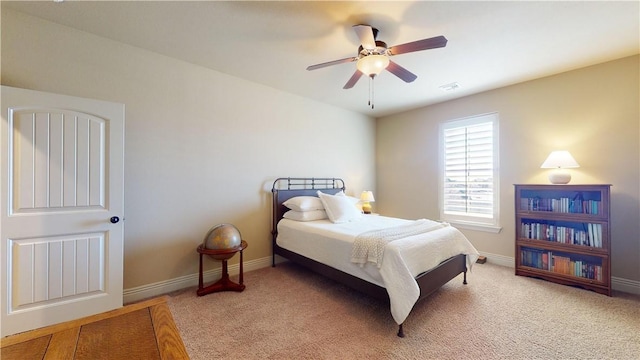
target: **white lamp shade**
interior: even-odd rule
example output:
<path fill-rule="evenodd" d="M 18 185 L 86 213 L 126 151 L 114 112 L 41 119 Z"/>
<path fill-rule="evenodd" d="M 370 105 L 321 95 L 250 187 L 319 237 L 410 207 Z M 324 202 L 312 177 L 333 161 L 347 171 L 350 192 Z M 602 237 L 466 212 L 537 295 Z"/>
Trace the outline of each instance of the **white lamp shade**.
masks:
<path fill-rule="evenodd" d="M 369 55 L 359 59 L 356 65 L 358 70 L 364 74 L 369 76 L 373 76 L 377 75 L 389 65 L 389 57 L 382 55 Z"/>
<path fill-rule="evenodd" d="M 543 168 L 577 168 L 580 166 L 577 162 L 568 151 L 554 151 L 550 153 L 550 154 L 540 167 Z"/>
<path fill-rule="evenodd" d="M 363 191 L 360 197 L 361 201 L 366 202 L 374 202 L 375 200 L 372 191 Z"/>

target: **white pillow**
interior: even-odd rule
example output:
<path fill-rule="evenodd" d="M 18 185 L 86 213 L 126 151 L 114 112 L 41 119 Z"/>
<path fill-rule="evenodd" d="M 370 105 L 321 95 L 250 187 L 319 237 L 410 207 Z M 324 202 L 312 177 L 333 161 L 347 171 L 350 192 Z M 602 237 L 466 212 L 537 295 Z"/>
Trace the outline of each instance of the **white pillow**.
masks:
<path fill-rule="evenodd" d="M 334 195 L 336 196 L 344 196 L 348 198 L 355 204 L 359 203 L 361 200 L 358 198 L 346 195 L 343 190 L 341 190 Z"/>
<path fill-rule="evenodd" d="M 318 197 L 312 196 L 299 196 L 288 199 L 282 204 L 291 210 L 300 211 L 323 210 L 324 208 L 322 203 Z"/>
<path fill-rule="evenodd" d="M 324 208 L 330 220 L 334 223 L 342 223 L 360 219 L 362 215 L 355 205 L 350 197 L 343 195 L 330 195 L 318 191 L 318 195 L 324 206 Z"/>
<path fill-rule="evenodd" d="M 316 220 L 327 219 L 327 213 L 323 210 L 298 211 L 292 210 L 288 210 L 290 211 L 285 212 L 283 216 L 285 218 L 297 221 L 311 221 Z"/>
<path fill-rule="evenodd" d="M 344 196 L 348 198 L 356 207 L 361 214 L 362 212 L 362 203 L 360 199 L 355 197 L 350 196 L 346 195 L 342 190 L 335 194 L 337 196 Z"/>

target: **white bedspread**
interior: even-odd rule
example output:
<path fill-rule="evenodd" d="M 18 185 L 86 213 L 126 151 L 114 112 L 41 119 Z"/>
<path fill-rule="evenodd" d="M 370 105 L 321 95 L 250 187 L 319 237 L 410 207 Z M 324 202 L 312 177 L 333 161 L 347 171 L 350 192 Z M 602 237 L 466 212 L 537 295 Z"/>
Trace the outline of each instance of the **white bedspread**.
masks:
<path fill-rule="evenodd" d="M 420 219 L 408 224 L 382 229 L 368 231 L 357 236 L 352 247 L 351 262 L 364 265 L 368 262 L 376 264 L 379 268 L 381 267 L 385 248 L 389 242 L 407 237 L 421 234 L 447 226 L 447 224 L 424 219 Z"/>
<path fill-rule="evenodd" d="M 384 255 L 379 270 L 376 265 L 370 264 L 363 267 L 350 261 L 352 247 L 357 236 L 368 231 L 378 230 L 412 223 L 414 221 L 378 216 L 366 216 L 360 221 L 338 224 L 334 224 L 327 220 L 300 222 L 284 219 L 278 223 L 278 235 L 277 242 L 279 246 L 295 252 L 386 288 L 389 295 L 392 315 L 397 324 L 403 323 L 417 300 L 420 292 L 415 277 L 421 273 L 430 270 L 448 258 L 460 254 L 467 254 L 467 267 L 469 271 L 479 255 L 477 251 L 461 232 L 447 224 L 428 232 L 406 237 L 387 243 L 384 248 Z"/>

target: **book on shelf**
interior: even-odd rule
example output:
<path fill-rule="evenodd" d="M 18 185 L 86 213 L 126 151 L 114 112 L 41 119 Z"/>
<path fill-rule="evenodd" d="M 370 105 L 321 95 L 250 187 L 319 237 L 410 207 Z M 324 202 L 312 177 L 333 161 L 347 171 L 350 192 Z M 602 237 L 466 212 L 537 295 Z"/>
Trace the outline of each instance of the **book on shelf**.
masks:
<path fill-rule="evenodd" d="M 580 197 L 575 197 L 572 199 L 568 197 L 554 198 L 544 198 L 536 197 L 528 198 L 524 197 L 520 199 L 520 206 L 522 210 L 535 211 L 565 213 L 586 214 L 597 215 L 601 213 L 601 201 L 597 200 L 584 200 Z"/>
<path fill-rule="evenodd" d="M 596 223 L 583 223 L 586 230 L 580 229 L 578 225 L 574 227 L 566 226 L 559 226 L 552 223 L 523 221 L 521 224 L 521 237 L 528 239 L 541 240 L 556 242 L 567 244 L 579 245 L 602 248 L 602 224 Z"/>
<path fill-rule="evenodd" d="M 595 223 L 593 224 L 589 224 L 590 226 L 590 230 L 592 230 L 592 242 L 591 246 L 595 247 L 602 248 L 602 224 L 599 224 Z"/>
<path fill-rule="evenodd" d="M 521 251 L 521 265 L 560 274 L 589 279 L 593 280 L 602 281 L 603 276 L 602 271 L 602 265 L 584 260 L 574 260 L 569 256 L 557 254 L 547 250 L 530 248 L 523 248 Z"/>

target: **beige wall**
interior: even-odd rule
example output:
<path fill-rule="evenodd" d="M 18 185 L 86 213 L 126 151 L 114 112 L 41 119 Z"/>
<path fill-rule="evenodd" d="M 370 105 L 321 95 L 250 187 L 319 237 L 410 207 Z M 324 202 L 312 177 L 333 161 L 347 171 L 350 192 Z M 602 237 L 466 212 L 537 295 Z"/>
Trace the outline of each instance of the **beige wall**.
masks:
<path fill-rule="evenodd" d="M 500 119 L 500 200 L 502 232 L 497 234 L 467 230 L 462 230 L 480 251 L 512 258 L 514 254 L 515 221 L 513 183 L 548 183 L 547 171 L 539 167 L 551 150 L 566 149 L 572 153 L 582 167 L 572 170 L 572 184 L 588 184 L 597 183 L 612 184 L 612 276 L 636 281 L 640 281 L 640 130 L 639 55 L 610 62 L 503 88 L 383 118 L 377 120 L 376 151 L 377 210 L 388 215 L 411 218 L 427 217 L 438 218 L 438 126 L 443 121 L 498 111 Z"/>
<path fill-rule="evenodd" d="M 582 167 L 573 171 L 574 183 L 613 183 L 613 276 L 640 281 L 640 174 L 639 60 L 637 56 L 456 100 L 377 120 L 323 104 L 18 13 L 4 10 L 2 14 L 1 83 L 5 85 L 120 102 L 126 104 L 125 195 L 125 289 L 169 280 L 198 272 L 196 247 L 210 226 L 227 221 L 237 225 L 251 246 L 245 251 L 246 261 L 270 256 L 270 185 L 278 176 L 344 176 L 350 193 L 357 194 L 364 189 L 376 189 L 374 211 L 407 218 L 438 218 L 437 191 L 438 122 L 493 111 L 500 113 L 502 231 L 499 235 L 463 230 L 481 252 L 513 257 L 514 244 L 513 183 L 546 183 L 546 171 L 538 168 L 551 149 L 565 148 L 571 151 Z M 211 260 L 206 268 L 220 267 Z"/>
<path fill-rule="evenodd" d="M 124 285 L 126 289 L 197 273 L 198 257 L 195 249 L 211 225 L 227 222 L 235 224 L 249 244 L 244 261 L 270 257 L 271 184 L 276 177 L 287 176 L 344 177 L 349 193 L 356 194 L 366 188 L 374 188 L 375 121 L 365 116 L 329 106 L 210 70 L 4 9 L 2 13 L 2 84 L 11 86 L 125 103 L 126 108 L 125 187 L 125 254 Z M 206 268 L 220 268 L 220 263 L 209 260 Z"/>

